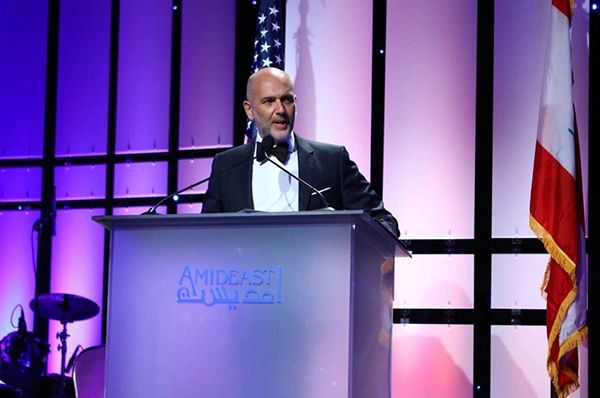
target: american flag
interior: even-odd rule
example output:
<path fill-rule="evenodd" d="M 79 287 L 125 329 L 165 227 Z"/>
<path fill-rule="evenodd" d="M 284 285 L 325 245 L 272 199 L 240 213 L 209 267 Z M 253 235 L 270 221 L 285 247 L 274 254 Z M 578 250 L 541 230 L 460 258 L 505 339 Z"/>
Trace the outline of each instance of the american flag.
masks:
<path fill-rule="evenodd" d="M 280 69 L 284 69 L 284 56 L 285 52 L 284 39 L 284 29 L 281 3 L 280 0 L 259 0 L 254 44 L 254 52 L 251 73 L 255 72 L 262 68 L 269 67 L 276 67 Z M 250 120 L 247 121 L 246 138 L 247 142 L 253 142 L 256 136 L 256 130 Z"/>

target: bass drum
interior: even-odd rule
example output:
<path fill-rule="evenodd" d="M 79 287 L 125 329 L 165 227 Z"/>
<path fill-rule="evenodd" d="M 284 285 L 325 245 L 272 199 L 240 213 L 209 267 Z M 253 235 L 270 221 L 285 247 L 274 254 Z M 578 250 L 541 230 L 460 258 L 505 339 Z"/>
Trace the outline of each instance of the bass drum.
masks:
<path fill-rule="evenodd" d="M 47 358 L 50 351 L 50 346 L 34 337 L 33 333 L 29 332 L 21 332 L 15 331 L 5 336 L 0 342 L 0 380 L 9 385 L 25 389 L 37 385 L 46 372 Z"/>

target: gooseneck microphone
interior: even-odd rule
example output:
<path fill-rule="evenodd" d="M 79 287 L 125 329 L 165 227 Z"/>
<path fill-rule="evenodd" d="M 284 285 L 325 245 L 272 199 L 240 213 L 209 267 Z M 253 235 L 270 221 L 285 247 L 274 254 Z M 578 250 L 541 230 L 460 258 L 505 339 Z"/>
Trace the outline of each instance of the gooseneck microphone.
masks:
<path fill-rule="evenodd" d="M 162 198 L 153 206 L 140 215 L 153 215 L 160 214 L 156 211 L 161 205 L 177 195 L 187 191 L 214 178 L 230 171 L 236 168 L 244 165 L 257 159 L 261 161 L 265 159 L 272 163 L 291 177 L 310 189 L 314 194 L 318 195 L 325 206 L 319 210 L 335 210 L 334 208 L 330 207 L 323 193 L 299 177 L 293 174 L 270 158 L 270 156 L 275 146 L 275 140 L 271 135 L 267 135 L 260 143 L 257 143 L 257 155 L 253 157 L 222 171 L 216 175 L 210 175 L 210 176 L 178 190 Z"/>
<path fill-rule="evenodd" d="M 210 180 L 211 176 L 203 179 L 181 189 L 164 197 L 158 202 L 148 210 L 142 213 L 141 215 L 153 215 L 157 214 L 157 208 L 168 200 L 172 198 L 177 195 L 178 195 L 195 187 Z"/>
<path fill-rule="evenodd" d="M 323 209 L 319 210 L 335 210 L 328 203 L 322 192 L 317 189 L 310 184 L 299 177 L 295 175 L 279 164 L 271 159 L 270 156 L 275 146 L 275 140 L 272 135 L 268 135 L 264 137 L 258 147 L 264 156 L 264 158 L 276 166 L 283 171 L 288 175 L 310 189 L 315 194 L 319 196 L 324 205 Z"/>
<path fill-rule="evenodd" d="M 156 215 L 158 207 L 170 199 L 199 185 L 208 181 L 212 178 L 219 176 L 232 170 L 255 160 L 256 156 L 253 157 L 222 171 L 213 177 L 212 173 L 210 176 L 203 179 L 183 188 L 164 197 L 162 199 L 149 209 L 140 215 Z"/>
<path fill-rule="evenodd" d="M 25 320 L 23 308 L 21 306 L 20 316 L 18 322 L 18 333 L 21 335 L 26 335 L 27 333 L 27 325 Z"/>

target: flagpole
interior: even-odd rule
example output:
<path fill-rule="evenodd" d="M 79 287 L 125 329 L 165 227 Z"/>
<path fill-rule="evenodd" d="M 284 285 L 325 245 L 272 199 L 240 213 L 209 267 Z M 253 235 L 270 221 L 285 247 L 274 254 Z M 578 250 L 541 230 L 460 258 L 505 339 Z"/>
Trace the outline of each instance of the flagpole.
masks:
<path fill-rule="evenodd" d="M 600 93 L 600 76 L 597 72 L 600 68 L 600 1 L 590 1 L 589 20 L 589 86 L 588 165 L 588 240 L 587 244 L 588 256 L 588 264 L 599 264 L 600 259 L 598 246 L 600 243 L 598 239 L 598 232 L 600 228 L 599 216 L 600 212 L 600 196 L 597 192 L 600 164 L 597 155 L 600 151 L 598 132 L 600 128 L 600 115 L 598 111 L 600 104 L 598 93 Z M 593 375 L 591 369 L 598 369 L 600 365 L 600 327 L 598 322 L 600 310 L 600 290 L 596 288 L 590 288 L 588 294 L 588 322 L 590 336 L 588 340 L 588 397 L 600 397 L 600 378 Z M 600 285 L 600 273 L 597 266 L 589 267 L 588 284 L 595 287 Z M 591 6 L 596 3 L 596 10 Z"/>

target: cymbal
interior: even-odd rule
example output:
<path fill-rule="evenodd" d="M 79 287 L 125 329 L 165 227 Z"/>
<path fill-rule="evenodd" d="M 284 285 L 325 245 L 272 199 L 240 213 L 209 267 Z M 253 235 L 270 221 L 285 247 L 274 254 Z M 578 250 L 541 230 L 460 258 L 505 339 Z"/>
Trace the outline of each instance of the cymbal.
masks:
<path fill-rule="evenodd" d="M 39 296 L 30 301 L 29 306 L 33 312 L 42 317 L 59 321 L 62 323 L 67 323 L 91 318 L 98 314 L 99 310 L 99 306 L 93 301 L 87 298 L 73 294 L 59 293 L 47 293 Z"/>

